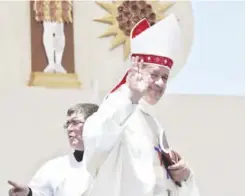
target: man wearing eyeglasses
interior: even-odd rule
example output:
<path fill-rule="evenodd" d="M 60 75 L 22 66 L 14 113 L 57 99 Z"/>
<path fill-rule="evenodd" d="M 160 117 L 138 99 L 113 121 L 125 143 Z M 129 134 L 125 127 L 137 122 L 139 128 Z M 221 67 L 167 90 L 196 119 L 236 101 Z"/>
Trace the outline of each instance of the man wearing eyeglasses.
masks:
<path fill-rule="evenodd" d="M 84 146 L 82 136 L 83 128 L 85 120 L 95 112 L 98 110 L 98 105 L 94 104 L 86 103 L 81 104 L 77 104 L 68 109 L 67 114 L 67 120 L 64 127 L 67 131 L 68 140 L 71 147 L 73 151 L 71 154 L 53 159 L 44 164 L 36 173 L 32 179 L 28 186 L 19 184 L 12 181 L 7 181 L 13 187 L 9 189 L 9 196 L 66 196 L 70 195 L 75 196 L 79 196 L 86 192 L 90 184 L 91 180 L 90 176 L 86 170 L 82 161 L 83 159 Z"/>

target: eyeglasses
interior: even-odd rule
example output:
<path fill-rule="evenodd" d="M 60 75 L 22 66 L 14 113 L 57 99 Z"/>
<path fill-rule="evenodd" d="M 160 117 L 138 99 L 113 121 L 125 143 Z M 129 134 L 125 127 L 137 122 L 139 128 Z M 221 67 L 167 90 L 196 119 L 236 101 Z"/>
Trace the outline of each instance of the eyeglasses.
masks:
<path fill-rule="evenodd" d="M 65 128 L 63 129 L 67 129 L 70 125 L 77 126 L 81 124 L 83 124 L 85 123 L 81 121 L 71 120 L 73 121 L 67 121 L 64 125 L 63 127 Z"/>

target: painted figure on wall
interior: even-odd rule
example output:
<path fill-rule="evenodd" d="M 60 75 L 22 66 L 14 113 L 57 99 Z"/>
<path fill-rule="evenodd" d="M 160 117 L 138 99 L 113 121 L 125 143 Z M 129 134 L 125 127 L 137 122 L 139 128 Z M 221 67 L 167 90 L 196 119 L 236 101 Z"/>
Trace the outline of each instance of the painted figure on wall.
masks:
<path fill-rule="evenodd" d="M 38 22 L 43 22 L 43 43 L 48 61 L 48 64 L 43 71 L 46 72 L 57 73 L 68 73 L 62 64 L 62 59 L 66 42 L 66 38 L 64 32 L 64 23 L 73 23 L 72 14 L 72 1 L 70 0 L 57 1 L 47 0 L 35 0 L 33 6 L 35 13 L 35 20 Z"/>

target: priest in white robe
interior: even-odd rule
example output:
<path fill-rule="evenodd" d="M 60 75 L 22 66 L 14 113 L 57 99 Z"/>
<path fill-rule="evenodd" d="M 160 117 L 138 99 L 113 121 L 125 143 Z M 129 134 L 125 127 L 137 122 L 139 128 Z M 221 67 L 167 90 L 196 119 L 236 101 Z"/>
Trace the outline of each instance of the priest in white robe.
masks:
<path fill-rule="evenodd" d="M 175 65 L 176 59 L 182 52 L 182 38 L 180 28 L 176 18 L 172 13 L 169 16 L 152 26 L 151 27 L 146 19 L 141 20 L 132 30 L 131 35 L 131 49 L 132 65 L 127 71 L 120 83 L 113 88 L 103 101 L 98 111 L 95 113 L 86 121 L 83 134 L 85 149 L 84 157 L 87 169 L 93 177 L 94 183 L 87 196 L 199 196 L 199 192 L 195 180 L 193 173 L 178 153 L 169 148 L 164 131 L 151 113 L 151 108 L 157 103 L 164 93 L 171 68 Z M 164 154 L 172 163 L 165 167 L 166 161 L 163 157 Z"/>
<path fill-rule="evenodd" d="M 92 182 L 92 178 L 85 168 L 83 158 L 84 148 L 82 136 L 83 129 L 84 123 L 88 117 L 98 110 L 98 105 L 89 103 L 84 103 L 82 104 L 77 104 L 68 109 L 67 114 L 67 120 L 64 126 L 65 130 L 66 129 L 69 142 L 71 148 L 71 152 L 67 155 L 58 157 L 51 160 L 45 163 L 36 173 L 33 177 L 28 185 L 22 185 L 18 183 L 11 181 L 7 182 L 13 187 L 9 189 L 9 196 L 80 196 L 86 193 L 90 186 Z M 45 140 L 44 143 L 45 146 Z"/>

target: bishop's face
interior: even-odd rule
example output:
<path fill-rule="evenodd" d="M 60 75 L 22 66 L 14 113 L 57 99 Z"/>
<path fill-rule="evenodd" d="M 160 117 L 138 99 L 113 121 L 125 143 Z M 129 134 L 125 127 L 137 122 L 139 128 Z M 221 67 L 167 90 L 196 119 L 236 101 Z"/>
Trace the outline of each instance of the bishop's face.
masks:
<path fill-rule="evenodd" d="M 64 127 L 67 131 L 67 134 L 69 141 L 70 146 L 75 150 L 80 150 L 80 151 L 84 149 L 84 146 L 82 136 L 83 128 L 85 120 L 84 119 L 84 115 L 80 113 L 74 113 L 67 117 L 67 121 Z"/>
<path fill-rule="evenodd" d="M 156 104 L 162 96 L 164 94 L 166 87 L 169 74 L 170 71 L 169 68 L 168 68 L 164 66 L 159 66 L 152 64 L 148 64 L 144 69 L 144 71 L 148 73 L 150 76 L 150 77 L 147 94 L 145 95 L 144 100 L 148 103 L 152 105 Z"/>

